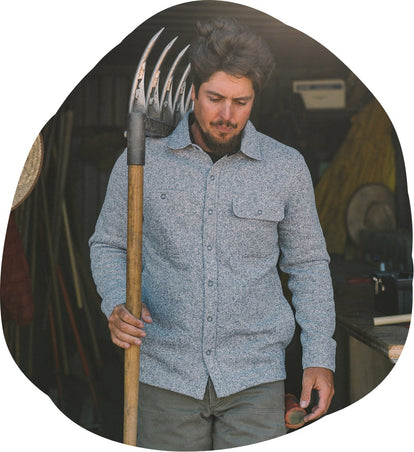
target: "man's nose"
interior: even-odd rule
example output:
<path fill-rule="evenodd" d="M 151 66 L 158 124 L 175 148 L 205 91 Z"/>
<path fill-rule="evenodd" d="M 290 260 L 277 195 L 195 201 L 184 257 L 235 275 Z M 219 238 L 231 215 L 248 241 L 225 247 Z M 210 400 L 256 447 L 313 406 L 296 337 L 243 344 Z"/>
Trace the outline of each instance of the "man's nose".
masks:
<path fill-rule="evenodd" d="M 231 103 L 229 102 L 223 102 L 222 107 L 220 111 L 220 115 L 222 119 L 228 121 L 231 119 L 232 115 L 232 110 Z"/>

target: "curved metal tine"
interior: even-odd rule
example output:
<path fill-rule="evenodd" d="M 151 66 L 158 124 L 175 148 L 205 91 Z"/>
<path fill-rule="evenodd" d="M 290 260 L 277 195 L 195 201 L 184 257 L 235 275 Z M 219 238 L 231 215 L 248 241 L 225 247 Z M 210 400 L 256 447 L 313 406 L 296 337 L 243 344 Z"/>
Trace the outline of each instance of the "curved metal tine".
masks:
<path fill-rule="evenodd" d="M 160 71 L 160 67 L 166 56 L 168 52 L 178 37 L 178 35 L 168 43 L 164 49 L 156 63 L 152 73 L 151 78 L 148 85 L 148 89 L 147 93 L 146 100 L 147 113 L 152 112 L 153 116 L 157 117 L 160 113 L 159 102 L 158 90 Z"/>
<path fill-rule="evenodd" d="M 172 88 L 171 90 L 173 80 L 171 79 L 170 87 L 167 92 L 166 97 L 162 105 L 161 106 L 161 111 L 160 120 L 165 123 L 169 125 L 173 125 L 173 110 L 172 105 L 173 107 L 172 94 Z"/>
<path fill-rule="evenodd" d="M 184 82 L 182 89 L 182 93 L 179 98 L 174 112 L 174 118 L 173 125 L 174 127 L 178 125 L 178 124 L 184 116 L 185 115 L 184 106 L 184 96 L 186 87 L 186 83 Z"/>
<path fill-rule="evenodd" d="M 145 111 L 145 92 L 144 81 L 146 64 L 148 57 L 154 46 L 160 34 L 164 31 L 165 27 L 157 32 L 151 39 L 147 45 L 142 55 L 139 63 L 136 70 L 130 96 L 129 105 L 129 112 L 133 111 L 134 105 L 134 101 L 139 110 Z"/>
<path fill-rule="evenodd" d="M 162 93 L 160 100 L 161 107 L 164 103 L 166 96 L 167 92 L 171 92 L 172 84 L 175 70 L 178 64 L 190 46 L 191 45 L 187 45 L 178 55 L 172 65 L 165 81 Z M 172 104 L 171 107 L 172 109 Z"/>
<path fill-rule="evenodd" d="M 192 85 L 191 85 L 187 95 L 186 102 L 185 100 L 184 112 L 186 112 L 193 109 L 193 106 L 194 104 L 192 100 Z"/>
<path fill-rule="evenodd" d="M 175 113 L 177 106 L 178 102 L 181 96 L 182 96 L 185 89 L 185 82 L 190 72 L 191 67 L 191 63 L 189 63 L 183 73 L 177 88 L 174 99 L 173 104 L 173 110 Z"/>
<path fill-rule="evenodd" d="M 183 86 L 183 89 L 182 94 L 180 97 L 180 101 L 178 107 L 178 111 L 180 119 L 184 116 L 186 110 L 185 109 L 185 101 L 186 103 L 185 95 L 187 83 L 185 82 Z M 191 90 L 190 91 L 191 93 Z"/>

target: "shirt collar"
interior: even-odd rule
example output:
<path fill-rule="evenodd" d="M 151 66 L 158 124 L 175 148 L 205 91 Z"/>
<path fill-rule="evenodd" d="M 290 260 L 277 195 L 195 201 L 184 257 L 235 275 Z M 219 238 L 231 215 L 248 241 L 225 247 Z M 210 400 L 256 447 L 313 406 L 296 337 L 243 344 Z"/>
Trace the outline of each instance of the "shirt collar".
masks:
<path fill-rule="evenodd" d="M 182 150 L 189 147 L 193 144 L 190 137 L 188 116 L 192 112 L 188 112 L 183 118 L 172 133 L 168 138 L 168 147 L 174 150 Z M 247 156 L 256 160 L 262 160 L 262 153 L 257 141 L 257 132 L 250 120 L 246 124 L 241 143 L 241 152 Z"/>
<path fill-rule="evenodd" d="M 258 160 L 263 160 L 262 153 L 257 134 L 258 134 L 256 129 L 250 120 L 246 124 L 243 134 L 241 145 L 241 151 L 247 156 L 253 159 Z"/>

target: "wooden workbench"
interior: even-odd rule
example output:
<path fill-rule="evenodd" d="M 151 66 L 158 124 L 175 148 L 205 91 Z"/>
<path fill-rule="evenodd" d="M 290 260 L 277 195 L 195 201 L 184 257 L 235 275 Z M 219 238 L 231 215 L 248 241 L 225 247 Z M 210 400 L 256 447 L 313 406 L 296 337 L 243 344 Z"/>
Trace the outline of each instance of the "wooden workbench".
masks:
<path fill-rule="evenodd" d="M 373 318 L 383 315 L 375 309 L 373 283 L 367 280 L 376 272 L 375 268 L 359 262 L 348 262 L 338 258 L 332 258 L 331 268 L 334 287 L 337 318 L 337 328 L 341 330 L 348 339 L 349 400 L 352 403 L 364 396 L 378 385 L 389 373 L 400 356 L 407 338 L 409 329 L 407 324 L 374 326 Z"/>
<path fill-rule="evenodd" d="M 408 325 L 404 324 L 375 326 L 373 322 L 373 317 L 384 315 L 376 311 L 374 307 L 373 294 L 373 289 L 371 285 L 366 284 L 354 285 L 350 285 L 342 290 L 337 292 L 335 296 L 337 309 L 337 321 L 350 335 L 381 353 L 386 357 L 395 362 L 399 357 L 403 349 L 408 333 Z"/>

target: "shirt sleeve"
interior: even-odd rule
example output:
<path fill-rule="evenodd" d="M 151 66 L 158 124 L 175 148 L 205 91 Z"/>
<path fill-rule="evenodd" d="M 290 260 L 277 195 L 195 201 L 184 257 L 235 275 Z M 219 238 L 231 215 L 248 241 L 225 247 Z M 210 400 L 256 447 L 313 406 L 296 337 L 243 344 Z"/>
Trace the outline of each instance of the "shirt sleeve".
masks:
<path fill-rule="evenodd" d="M 127 237 L 127 208 L 128 186 L 128 170 L 125 151 L 118 159 L 114 166 L 109 179 L 106 195 L 100 214 L 97 221 L 94 233 L 89 241 L 92 275 L 98 292 L 102 299 L 101 309 L 108 318 L 116 306 L 126 302 L 126 259 Z"/>
<path fill-rule="evenodd" d="M 335 371 L 335 355 L 336 343 L 332 337 L 335 329 L 335 309 L 331 276 L 329 266 L 330 259 L 326 249 L 326 245 L 316 209 L 312 181 L 307 167 L 303 157 L 299 155 L 298 166 L 293 172 L 294 176 L 288 189 L 289 193 L 285 209 L 285 217 L 279 225 L 280 255 L 279 265 L 281 270 L 289 275 L 288 286 L 292 294 L 292 303 L 295 310 L 296 321 L 301 328 L 301 340 L 303 351 L 302 362 L 303 368 L 312 367 L 324 367 Z"/>

